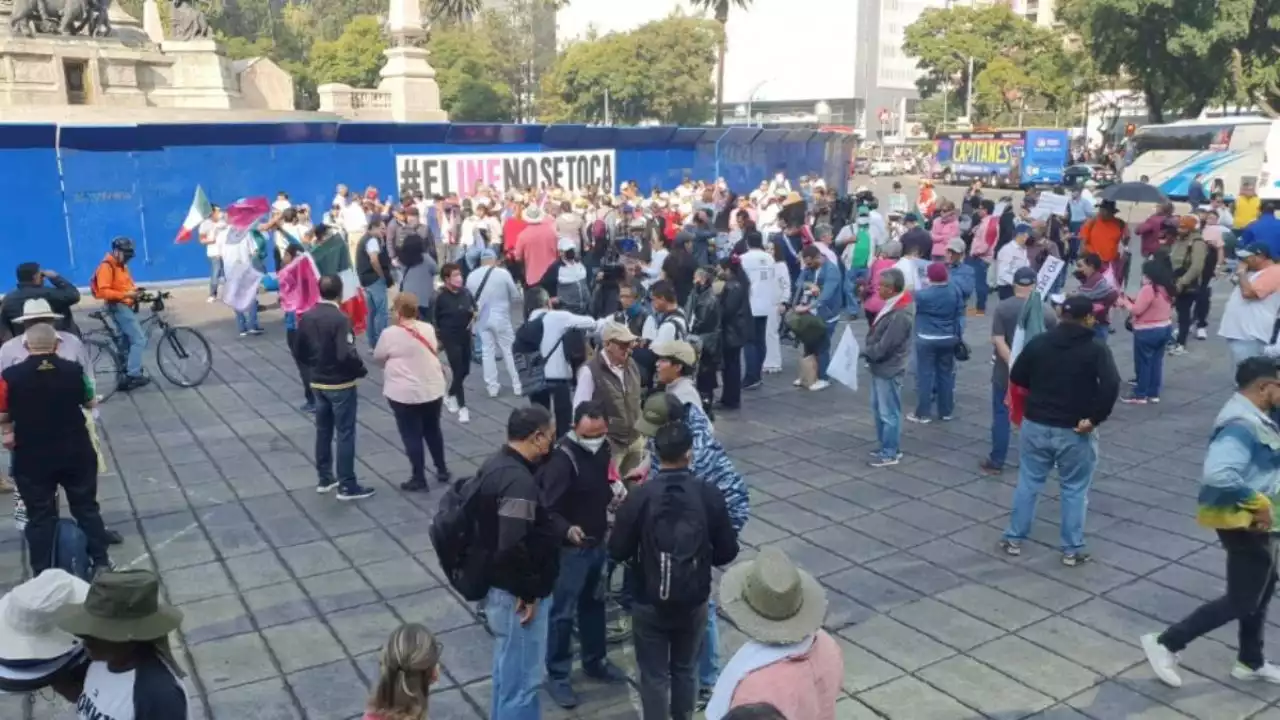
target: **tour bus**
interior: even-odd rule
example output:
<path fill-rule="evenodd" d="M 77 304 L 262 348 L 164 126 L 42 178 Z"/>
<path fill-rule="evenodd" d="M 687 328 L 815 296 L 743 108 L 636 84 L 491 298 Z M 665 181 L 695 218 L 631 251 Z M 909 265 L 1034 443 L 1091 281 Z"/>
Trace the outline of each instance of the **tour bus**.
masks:
<path fill-rule="evenodd" d="M 989 186 L 1025 187 L 1062 183 L 1063 173 L 1069 162 L 1069 135 L 1065 129 L 1021 129 L 974 132 L 942 132 L 935 139 L 935 159 L 944 182 L 949 184 L 980 179 Z"/>
<path fill-rule="evenodd" d="M 1145 177 L 1171 199 L 1186 200 L 1192 179 L 1201 174 L 1207 191 L 1215 179 L 1222 179 L 1226 198 L 1233 199 L 1243 184 L 1255 185 L 1258 195 L 1266 199 L 1280 199 L 1280 167 L 1280 121 L 1260 116 L 1248 115 L 1185 120 L 1139 128 L 1126 144 L 1122 179 L 1127 182 L 1138 181 Z"/>

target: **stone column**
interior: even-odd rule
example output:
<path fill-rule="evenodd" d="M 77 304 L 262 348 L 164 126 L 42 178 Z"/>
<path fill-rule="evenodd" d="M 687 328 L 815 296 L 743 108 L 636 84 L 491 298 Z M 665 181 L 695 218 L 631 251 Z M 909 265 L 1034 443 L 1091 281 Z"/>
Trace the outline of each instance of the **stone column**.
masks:
<path fill-rule="evenodd" d="M 384 52 L 386 62 L 380 73 L 379 90 L 391 94 L 391 118 L 397 122 L 447 122 L 447 114 L 441 110 L 438 85 L 435 80 L 435 72 L 427 62 L 428 52 L 422 47 L 426 39 L 418 0 L 391 0 L 388 13 L 387 30 L 391 44 Z"/>
<path fill-rule="evenodd" d="M 164 42 L 164 36 L 163 25 L 156 0 L 145 0 L 143 7 L 143 16 L 142 23 L 143 31 L 152 42 L 158 45 Z"/>

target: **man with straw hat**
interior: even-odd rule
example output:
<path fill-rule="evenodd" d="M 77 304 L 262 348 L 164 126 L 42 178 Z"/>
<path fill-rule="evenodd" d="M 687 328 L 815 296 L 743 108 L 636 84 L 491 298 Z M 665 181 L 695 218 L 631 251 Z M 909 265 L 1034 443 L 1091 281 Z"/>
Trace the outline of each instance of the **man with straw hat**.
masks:
<path fill-rule="evenodd" d="M 765 546 L 755 558 L 728 569 L 720 582 L 720 608 L 749 639 L 723 670 L 706 709 L 706 720 L 721 720 L 733 707 L 768 702 L 789 720 L 833 720 L 844 674 L 843 655 L 838 645 L 821 627 L 828 606 L 824 588 L 812 575 L 797 568 L 780 549 Z"/>
<path fill-rule="evenodd" d="M 66 605 L 56 612 L 57 625 L 63 631 L 80 638 L 91 661 L 80 677 L 68 679 L 81 688 L 77 705 L 80 717 L 146 720 L 183 720 L 188 717 L 189 703 L 182 679 L 185 675 L 174 660 L 168 635 L 179 628 L 183 615 L 180 610 L 160 602 L 158 578 L 149 570 L 136 569 L 98 574 L 83 602 Z"/>

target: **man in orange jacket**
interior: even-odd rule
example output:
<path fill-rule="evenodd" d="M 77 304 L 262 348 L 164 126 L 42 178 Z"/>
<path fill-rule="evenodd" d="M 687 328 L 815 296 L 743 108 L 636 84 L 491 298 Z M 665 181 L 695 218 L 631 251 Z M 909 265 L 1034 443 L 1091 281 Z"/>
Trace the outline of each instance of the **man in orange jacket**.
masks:
<path fill-rule="evenodd" d="M 1123 278 L 1124 251 L 1128 240 L 1127 224 L 1116 216 L 1117 210 L 1115 202 L 1111 200 L 1103 200 L 1098 204 L 1095 217 L 1086 222 L 1080 232 L 1082 242 L 1081 256 L 1091 253 L 1097 254 L 1104 264 L 1104 268 L 1110 267 L 1117 282 L 1122 284 Z"/>
<path fill-rule="evenodd" d="M 151 380 L 142 374 L 142 361 L 146 346 L 146 338 L 136 313 L 138 299 L 141 292 L 135 284 L 127 267 L 135 252 L 133 241 L 126 237 L 117 237 L 112 241 L 111 250 L 99 265 L 91 281 L 92 295 L 106 303 L 106 308 L 116 322 L 119 329 L 128 342 L 128 354 L 126 364 L 126 376 L 120 380 L 119 390 L 127 391 L 144 386 Z"/>

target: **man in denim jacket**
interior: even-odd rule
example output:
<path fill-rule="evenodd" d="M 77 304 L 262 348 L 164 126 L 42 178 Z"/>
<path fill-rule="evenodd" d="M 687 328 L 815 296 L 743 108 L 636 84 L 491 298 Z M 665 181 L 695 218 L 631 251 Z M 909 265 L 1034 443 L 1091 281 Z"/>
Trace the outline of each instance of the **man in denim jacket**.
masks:
<path fill-rule="evenodd" d="M 831 358 L 831 342 L 841 313 L 843 302 L 839 266 L 825 258 L 818 247 L 810 245 L 801 252 L 802 269 L 797 286 L 797 296 L 802 299 L 797 303 L 797 311 L 814 313 L 825 322 L 827 339 L 818 358 L 819 382 L 811 386 L 809 390 L 821 390 L 829 386 L 827 371 Z"/>

